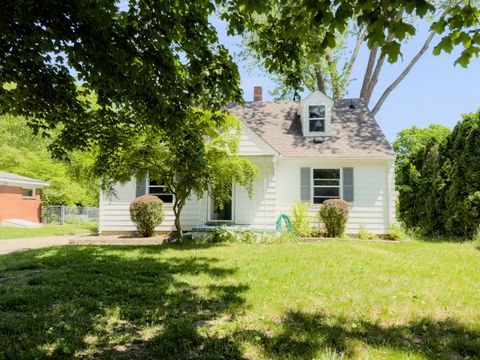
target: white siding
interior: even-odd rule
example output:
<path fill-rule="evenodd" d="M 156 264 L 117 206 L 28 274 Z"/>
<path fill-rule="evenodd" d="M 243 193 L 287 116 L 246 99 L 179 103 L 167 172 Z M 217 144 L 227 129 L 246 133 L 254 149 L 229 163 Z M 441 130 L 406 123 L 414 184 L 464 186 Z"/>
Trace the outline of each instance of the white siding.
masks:
<path fill-rule="evenodd" d="M 242 132 L 240 137 L 239 146 L 239 155 L 244 156 L 274 155 L 276 154 L 276 151 L 272 148 L 263 140 L 251 130 L 242 123 Z"/>
<path fill-rule="evenodd" d="M 260 176 L 255 182 L 255 195 L 251 200 L 246 190 L 238 185 L 234 185 L 234 223 L 249 225 L 256 229 L 273 229 L 275 220 L 275 205 L 276 201 L 274 165 L 272 156 L 255 156 L 248 158 L 258 166 L 260 171 Z M 135 231 L 135 225 L 131 222 L 129 212 L 129 205 L 136 196 L 136 185 L 134 180 L 124 185 L 117 184 L 116 189 L 117 196 L 107 197 L 102 195 L 100 214 L 101 232 L 116 231 Z M 188 201 L 182 211 L 181 219 L 183 230 L 189 230 L 193 227 L 200 226 L 207 222 L 207 196 L 200 199 L 194 198 Z M 155 229 L 159 231 L 175 231 L 174 220 L 174 215 L 171 204 L 164 204 L 165 217 L 161 225 Z"/>
<path fill-rule="evenodd" d="M 332 160 L 310 159 L 299 160 L 282 158 L 278 159 L 275 165 L 273 156 L 251 156 L 250 159 L 259 167 L 260 176 L 255 183 L 255 195 L 253 199 L 249 198 L 246 190 L 237 185 L 234 188 L 234 223 L 249 225 L 257 229 L 274 229 L 276 218 L 282 213 L 291 215 L 295 200 L 300 199 L 300 167 L 320 167 L 354 167 L 354 200 L 350 205 L 350 214 L 347 226 L 347 233 L 358 233 L 360 225 L 364 224 L 369 230 L 378 234 L 387 233 L 390 222 L 394 220 L 395 212 L 395 202 L 394 171 L 392 161 L 382 160 Z M 135 197 L 135 180 L 123 186 L 117 186 L 117 193 L 118 197 L 109 199 L 102 195 L 100 212 L 101 231 L 134 231 L 135 227 L 129 216 L 129 204 Z M 182 223 L 185 230 L 202 225 L 207 221 L 207 201 L 206 196 L 201 199 L 193 199 L 187 203 L 182 213 Z M 174 217 L 171 205 L 165 204 L 165 221 L 156 229 L 160 231 L 169 231 L 174 230 Z M 310 213 L 314 217 L 319 210 L 319 205 L 312 205 Z"/>
<path fill-rule="evenodd" d="M 251 200 L 248 196 L 247 190 L 239 186 L 235 186 L 235 211 L 234 215 L 236 224 L 249 225 L 253 228 L 270 230 L 274 229 L 275 217 L 276 195 L 276 179 L 274 169 L 273 157 L 268 156 L 249 159 L 260 169 L 260 176 L 255 182 L 255 195 Z"/>
<path fill-rule="evenodd" d="M 276 216 L 283 213 L 291 215 L 295 200 L 300 199 L 300 167 L 318 168 L 327 167 L 337 168 L 348 167 L 354 167 L 354 201 L 349 205 L 350 212 L 347 227 L 347 233 L 358 233 L 360 225 L 364 224 L 367 229 L 378 234 L 382 234 L 387 232 L 392 213 L 393 194 L 390 190 L 390 199 L 387 198 L 388 190 L 388 177 L 393 175 L 390 164 L 385 160 L 359 160 L 355 161 L 349 160 L 323 160 L 319 159 L 303 160 L 284 159 L 279 162 L 276 173 L 277 185 L 277 197 Z M 310 214 L 316 216 L 320 205 L 311 205 Z"/>
<path fill-rule="evenodd" d="M 118 184 L 116 187 L 117 196 L 110 197 L 102 196 L 100 213 L 101 221 L 101 232 L 107 231 L 135 231 L 135 225 L 131 222 L 129 212 L 129 207 L 132 200 L 135 199 L 136 193 L 135 180 L 123 185 Z M 204 199 L 199 199 L 194 198 L 187 202 L 182 212 L 181 221 L 184 229 L 189 230 L 194 226 L 198 226 L 205 223 L 206 209 L 206 203 Z M 171 204 L 164 204 L 164 209 L 165 217 L 161 225 L 155 229 L 158 231 L 170 231 L 174 230 L 174 214 Z"/>

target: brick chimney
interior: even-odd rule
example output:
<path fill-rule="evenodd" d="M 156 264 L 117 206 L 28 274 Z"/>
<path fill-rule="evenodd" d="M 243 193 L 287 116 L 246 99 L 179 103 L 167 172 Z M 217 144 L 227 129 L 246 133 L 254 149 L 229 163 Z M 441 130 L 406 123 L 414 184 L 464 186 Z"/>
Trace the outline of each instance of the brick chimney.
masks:
<path fill-rule="evenodd" d="M 255 102 L 262 101 L 262 87 L 260 86 L 255 86 L 254 89 L 253 101 Z"/>

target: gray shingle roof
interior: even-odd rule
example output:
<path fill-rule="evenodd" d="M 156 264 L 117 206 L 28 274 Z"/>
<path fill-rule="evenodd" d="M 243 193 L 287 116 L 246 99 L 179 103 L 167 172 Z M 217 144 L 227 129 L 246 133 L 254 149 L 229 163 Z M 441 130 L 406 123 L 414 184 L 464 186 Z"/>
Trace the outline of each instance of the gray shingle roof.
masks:
<path fill-rule="evenodd" d="M 283 156 L 290 157 L 323 157 L 328 158 L 355 157 L 393 157 L 394 153 L 391 146 L 370 111 L 361 99 L 344 99 L 335 102 L 332 113 L 331 128 L 331 136 L 325 138 L 324 143 L 315 143 L 313 137 L 303 137 L 300 119 L 296 114 L 300 103 L 292 101 L 266 102 L 254 102 L 248 103 L 243 106 L 233 105 L 228 109 L 232 114 L 236 115 L 251 129 L 266 142 Z M 353 102 L 354 108 L 350 108 Z"/>
<path fill-rule="evenodd" d="M 22 184 L 32 185 L 45 186 L 49 185 L 49 183 L 36 179 L 18 175 L 2 171 L 0 171 L 0 181 Z"/>

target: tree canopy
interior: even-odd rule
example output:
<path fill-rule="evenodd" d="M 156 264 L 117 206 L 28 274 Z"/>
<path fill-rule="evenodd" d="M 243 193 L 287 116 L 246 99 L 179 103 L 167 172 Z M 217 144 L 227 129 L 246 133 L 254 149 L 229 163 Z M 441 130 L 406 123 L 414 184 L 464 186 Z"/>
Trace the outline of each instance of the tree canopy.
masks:
<path fill-rule="evenodd" d="M 196 109 L 186 121 L 182 131 L 174 133 L 149 127 L 124 140 L 126 145 L 121 151 L 117 151 L 113 157 L 100 154 L 101 161 L 96 162 L 97 172 L 106 174 L 104 187 L 112 191 L 115 182 L 126 182 L 134 178 L 140 180 L 146 176 L 165 186 L 165 190 L 173 195 L 173 210 L 175 217 L 175 224 L 178 235 L 182 238 L 181 212 L 187 201 L 193 197 L 202 198 L 207 193 L 220 204 L 231 199 L 231 185 L 235 183 L 246 188 L 250 197 L 254 194 L 253 183 L 258 175 L 258 168 L 248 160 L 237 155 L 241 128 L 237 118 L 218 112 L 212 112 Z"/>
<path fill-rule="evenodd" d="M 22 0 L 3 2 L 0 21 L 0 111 L 26 116 L 36 131 L 61 125 L 61 132 L 51 149 L 59 156 L 66 150 L 89 147 L 93 142 L 105 151 L 114 151 L 122 146 L 118 138 L 119 133 L 151 124 L 173 131 L 181 126 L 194 107 L 200 106 L 212 110 L 218 110 L 228 102 L 241 100 L 237 67 L 224 47 L 219 45 L 216 32 L 209 22 L 208 16 L 214 11 L 214 3 L 207 0 L 193 1 L 130 1 L 121 9 L 118 2 L 113 0 L 94 1 L 72 0 L 61 1 L 49 0 L 43 1 Z M 97 107 L 92 107 L 85 94 L 96 94 Z"/>
<path fill-rule="evenodd" d="M 46 205 L 67 205 L 98 206 L 98 200 L 100 185 L 98 178 L 94 176 L 93 171 L 94 154 L 90 152 L 71 152 L 69 161 L 52 159 L 47 149 L 51 141 L 50 139 L 32 135 L 32 130 L 27 127 L 25 118 L 8 115 L 0 116 L 0 170 L 47 181 L 52 184 L 42 189 L 42 202 Z"/>
<path fill-rule="evenodd" d="M 442 26 L 455 11 L 468 13 L 474 6 L 478 6 L 478 1 L 461 1 L 439 0 L 428 4 L 428 11 L 412 10 L 411 4 L 400 4 L 395 8 L 388 8 L 395 24 L 388 25 L 382 17 L 381 5 L 377 5 L 374 23 L 370 23 L 363 15 L 372 3 L 367 1 L 362 4 L 340 2 L 329 3 L 319 17 L 332 16 L 332 22 L 342 21 L 342 6 L 359 6 L 360 11 L 349 10 L 350 17 L 336 28 L 328 28 L 325 24 L 315 20 L 318 11 L 317 2 L 313 4 L 291 0 L 285 0 L 280 2 L 270 1 L 262 12 L 254 13 L 246 19 L 243 34 L 244 55 L 272 75 L 277 85 L 274 94 L 279 98 L 294 97 L 298 90 L 308 89 L 310 91 L 319 90 L 335 99 L 341 99 L 346 94 L 348 85 L 352 81 L 351 74 L 362 46 L 367 42 L 369 49 L 367 65 L 363 76 L 361 90 L 358 96 L 369 105 L 374 91 L 381 76 L 385 61 L 396 62 L 402 48 L 417 32 L 418 27 L 425 22 L 430 26 L 430 30 L 422 46 L 395 79 L 385 88 L 372 108 L 375 115 L 388 97 L 430 47 L 435 35 L 442 33 L 444 37 L 434 50 L 437 54 L 448 41 L 444 39 L 457 39 L 459 33 L 451 34 Z M 464 66 L 468 63 L 469 57 L 464 53 L 457 61 Z M 469 35 L 476 30 L 465 24 L 465 30 Z M 469 55 L 476 55 L 476 50 L 465 50 Z M 470 41 L 466 41 L 463 45 L 477 47 Z M 452 44 L 460 44 L 460 41 L 452 40 Z M 324 15 L 330 11 L 332 15 Z M 452 47 L 444 49 L 450 51 Z"/>
<path fill-rule="evenodd" d="M 119 133 L 150 124 L 175 132 L 195 106 L 216 112 L 231 101 L 241 101 L 238 70 L 228 51 L 219 43 L 216 31 L 208 19 L 217 12 L 228 22 L 230 34 L 240 34 L 258 25 L 252 21 L 252 16 L 264 16 L 267 24 L 261 28 L 257 49 L 269 71 L 283 75 L 295 90 L 302 84 L 303 58 L 313 53 L 322 56 L 335 47 L 341 34 L 353 23 L 364 32 L 363 37 L 370 48 L 377 47 L 390 62 L 396 61 L 401 52 L 401 40 L 417 31 L 415 26 L 399 16 L 399 10 L 407 15 L 424 17 L 435 12 L 435 2 L 423 0 L 355 1 L 291 1 L 211 0 L 187 1 L 130 0 L 125 4 L 115 0 L 88 1 L 82 0 L 54 1 L 17 0 L 3 2 L 0 19 L 0 113 L 24 114 L 36 131 L 61 125 L 61 133 L 52 148 L 58 155 L 74 148 L 85 148 L 94 143 L 106 151 L 114 151 L 122 146 L 118 138 Z M 458 1 L 449 6 L 442 17 L 432 24 L 432 30 L 442 35 L 434 53 L 449 52 L 456 46 L 463 46 L 463 51 L 457 62 L 465 67 L 480 48 L 479 12 L 476 2 Z M 81 95 L 92 93 L 98 96 L 98 107 L 93 109 L 87 98 Z"/>

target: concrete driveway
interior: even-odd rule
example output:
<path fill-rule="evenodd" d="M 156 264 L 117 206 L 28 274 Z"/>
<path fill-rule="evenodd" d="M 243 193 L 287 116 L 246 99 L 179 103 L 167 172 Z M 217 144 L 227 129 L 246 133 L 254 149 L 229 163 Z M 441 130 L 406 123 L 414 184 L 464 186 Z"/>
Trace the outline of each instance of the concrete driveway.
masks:
<path fill-rule="evenodd" d="M 0 239 L 0 254 L 5 254 L 17 251 L 33 249 L 59 245 L 67 245 L 71 239 L 72 241 L 80 236 L 76 235 L 66 235 L 64 236 L 36 237 L 32 238 L 5 239 Z"/>

